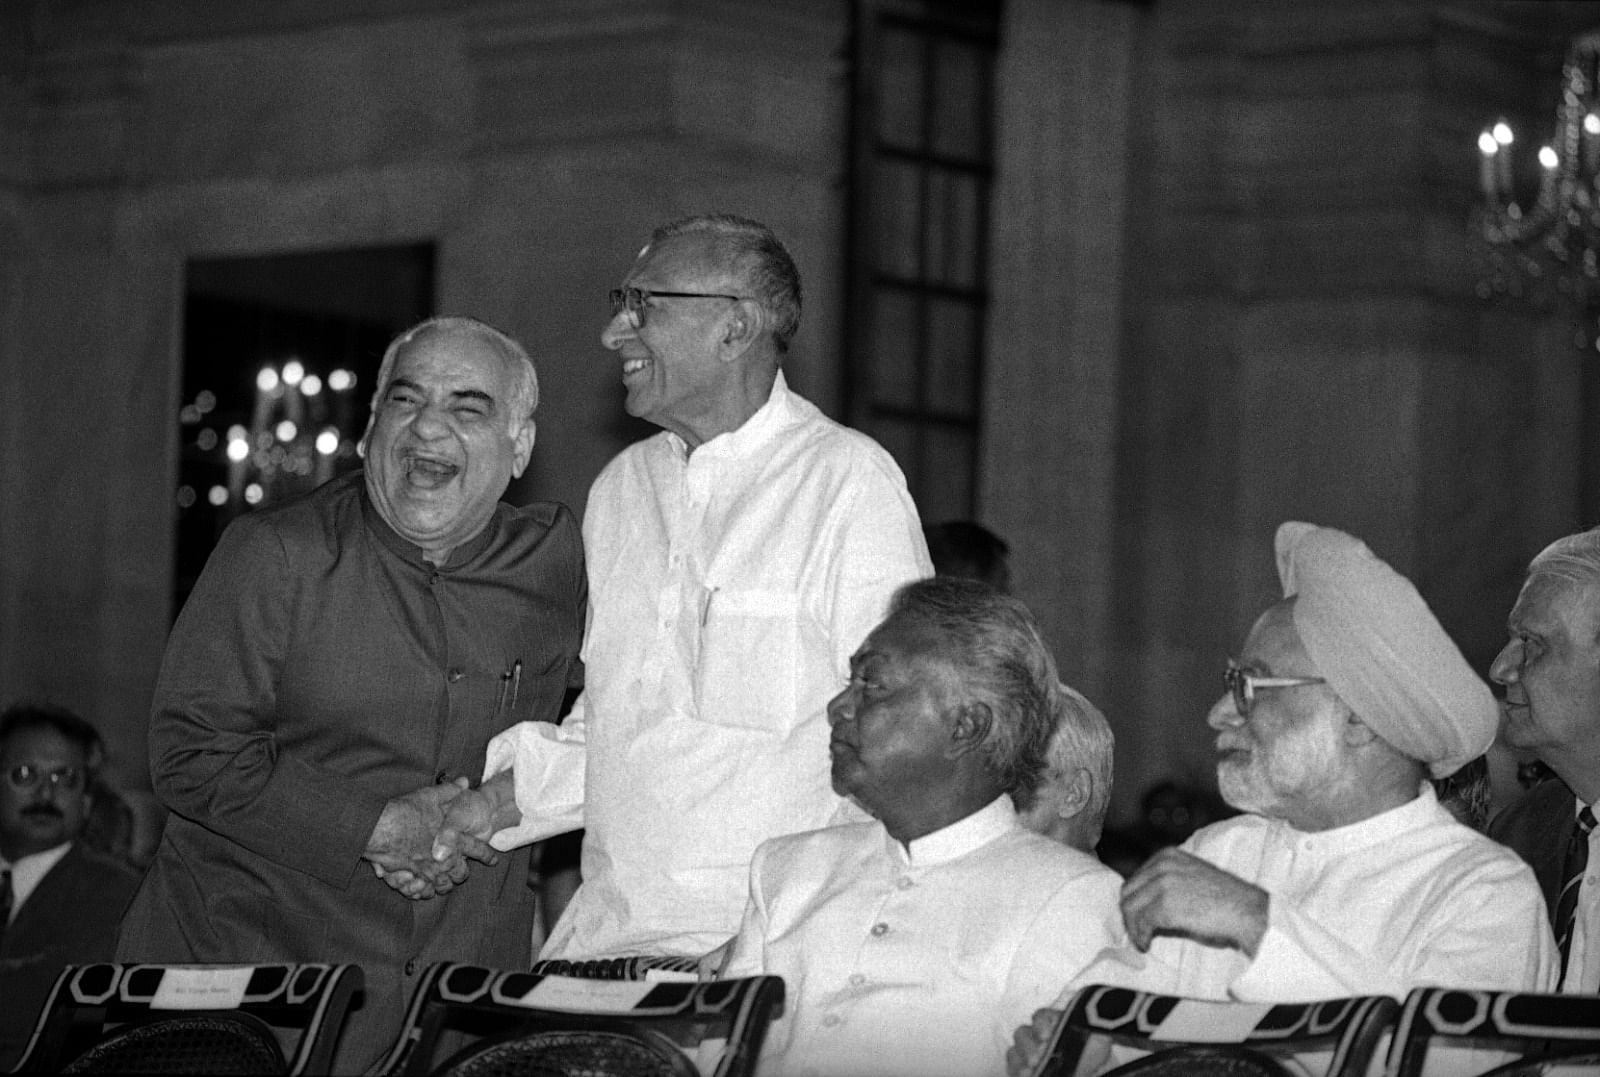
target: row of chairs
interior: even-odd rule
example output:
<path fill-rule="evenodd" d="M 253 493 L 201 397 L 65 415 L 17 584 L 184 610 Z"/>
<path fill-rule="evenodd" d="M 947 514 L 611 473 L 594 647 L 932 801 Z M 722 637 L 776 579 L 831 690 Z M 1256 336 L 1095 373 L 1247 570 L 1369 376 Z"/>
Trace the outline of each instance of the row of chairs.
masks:
<path fill-rule="evenodd" d="M 1491 1072 L 1497 1077 L 1600 1073 L 1600 998 L 1435 988 L 1413 990 L 1403 1004 L 1382 996 L 1270 1005 L 1207 1002 L 1104 986 L 1082 988 L 1050 1034 L 1047 1053 L 1030 1077 L 1068 1077 L 1124 1051 L 1140 1055 L 1114 1070 L 1116 1077 L 1286 1077 L 1313 1062 L 1325 1077 L 1427 1077 L 1443 1065 L 1452 1074 Z M 541 963 L 525 972 L 452 963 L 429 967 L 410 1004 L 400 1039 L 378 1071 L 384 1074 L 447 1074 L 462 1077 L 508 1074 L 693 1077 L 745 1077 L 753 1073 L 768 1024 L 781 1010 L 785 985 L 775 976 L 695 983 L 691 964 L 632 959 L 617 963 Z M 97 964 L 67 968 L 59 978 L 16 1072 L 84 1073 L 131 1072 L 271 1074 L 327 1073 L 341 1023 L 363 978 L 354 965 L 173 966 Z M 1387 1043 L 1386 1064 L 1373 1064 Z"/>

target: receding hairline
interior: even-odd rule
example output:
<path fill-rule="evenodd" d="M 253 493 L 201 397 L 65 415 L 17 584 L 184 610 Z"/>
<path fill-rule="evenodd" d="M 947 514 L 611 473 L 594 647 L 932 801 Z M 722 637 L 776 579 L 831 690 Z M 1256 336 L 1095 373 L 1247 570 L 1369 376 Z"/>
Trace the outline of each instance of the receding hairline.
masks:
<path fill-rule="evenodd" d="M 521 423 L 531 422 L 540 400 L 537 370 L 528 352 L 511 336 L 493 325 L 471 317 L 445 315 L 428 318 L 397 335 L 389 344 L 383 357 L 371 407 L 375 416 L 382 399 L 394 380 L 394 370 L 406 349 L 430 339 L 458 337 L 478 341 L 502 363 L 512 382 L 509 404 L 521 402 L 526 408 L 512 408 L 511 421 Z"/>

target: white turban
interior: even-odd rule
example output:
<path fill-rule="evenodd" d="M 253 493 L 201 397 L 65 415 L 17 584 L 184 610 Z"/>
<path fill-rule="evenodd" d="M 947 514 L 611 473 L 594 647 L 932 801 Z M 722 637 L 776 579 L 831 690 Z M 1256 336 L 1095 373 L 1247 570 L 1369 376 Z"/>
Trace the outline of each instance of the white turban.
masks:
<path fill-rule="evenodd" d="M 1294 625 L 1312 661 L 1333 690 L 1374 732 L 1407 756 L 1427 764 L 1434 777 L 1445 777 L 1489 748 L 1498 726 L 1498 709 L 1488 686 L 1476 675 L 1411 583 L 1374 555 L 1363 542 L 1343 532 L 1300 522 L 1286 522 L 1276 531 L 1276 557 L 1285 597 L 1295 596 Z"/>

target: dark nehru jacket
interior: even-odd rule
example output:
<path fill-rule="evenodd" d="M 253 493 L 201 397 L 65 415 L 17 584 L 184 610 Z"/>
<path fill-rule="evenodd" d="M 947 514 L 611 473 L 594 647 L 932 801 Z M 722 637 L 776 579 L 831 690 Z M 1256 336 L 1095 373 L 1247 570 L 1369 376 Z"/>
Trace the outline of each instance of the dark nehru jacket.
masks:
<path fill-rule="evenodd" d="M 140 878 L 131 868 L 76 841 L 39 882 L 19 908 L 0 942 L 0 1072 L 17 1062 L 57 976 L 66 965 L 106 961 L 113 957 L 116 926 Z"/>
<path fill-rule="evenodd" d="M 1576 797 L 1562 781 L 1552 778 L 1537 785 L 1494 818 L 1489 825 L 1487 835 L 1516 851 L 1533 868 L 1553 923 L 1555 915 L 1555 906 L 1562 883 L 1563 862 L 1576 817 L 1577 807 Z"/>
<path fill-rule="evenodd" d="M 171 633 L 156 692 L 149 736 L 154 789 L 171 811 L 154 864 L 121 925 L 118 959 L 169 962 L 343 961 L 364 966 L 365 1001 L 347 1025 L 334 1066 L 342 1073 L 364 1069 L 393 1041 L 417 975 L 430 962 L 447 958 L 514 968 L 528 963 L 533 912 L 526 851 L 504 855 L 494 869 L 471 862 L 472 877 L 447 895 L 418 903 L 403 899 L 360 858 L 386 800 L 455 776 L 479 777 L 489 736 L 519 719 L 555 720 L 569 678 L 576 680 L 587 589 L 578 529 L 571 513 L 561 505 L 499 506 L 487 527 L 436 567 L 383 522 L 358 472 L 333 480 L 302 499 L 241 517 L 227 529 Z"/>

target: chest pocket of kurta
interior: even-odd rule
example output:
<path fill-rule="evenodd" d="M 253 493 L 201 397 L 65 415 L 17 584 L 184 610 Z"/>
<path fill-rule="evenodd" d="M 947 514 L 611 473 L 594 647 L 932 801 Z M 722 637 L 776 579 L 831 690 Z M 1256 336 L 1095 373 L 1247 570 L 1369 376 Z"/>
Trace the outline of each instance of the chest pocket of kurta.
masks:
<path fill-rule="evenodd" d="M 695 679 L 695 701 L 699 719 L 714 724 L 786 735 L 795 720 L 799 637 L 799 601 L 795 593 L 772 590 L 712 590 L 706 594 L 700 627 Z"/>

